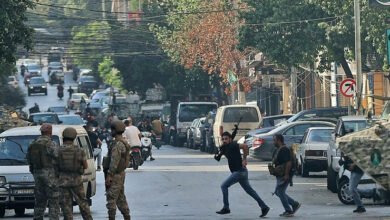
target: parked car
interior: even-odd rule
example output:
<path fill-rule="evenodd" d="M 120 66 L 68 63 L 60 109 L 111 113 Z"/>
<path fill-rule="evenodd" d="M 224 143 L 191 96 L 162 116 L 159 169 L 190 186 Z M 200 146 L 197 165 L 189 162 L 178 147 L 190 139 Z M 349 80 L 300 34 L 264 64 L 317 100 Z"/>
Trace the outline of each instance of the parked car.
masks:
<path fill-rule="evenodd" d="M 48 108 L 47 112 L 53 112 L 57 114 L 58 115 L 70 114 L 69 113 L 69 111 L 66 106 L 52 106 Z"/>
<path fill-rule="evenodd" d="M 349 112 L 348 107 L 333 107 L 329 108 L 320 108 L 305 110 L 299 112 L 293 116 L 288 119 L 287 121 L 279 123 L 282 124 L 288 123 L 292 122 L 305 119 L 314 118 L 332 118 L 337 119 L 342 116 L 347 116 Z M 354 112 L 353 108 L 351 111 Z"/>
<path fill-rule="evenodd" d="M 80 105 L 81 98 L 83 97 L 87 103 L 89 101 L 88 96 L 84 93 L 73 93 L 71 97 L 68 101 L 68 108 L 73 110 L 74 109 L 78 109 Z"/>
<path fill-rule="evenodd" d="M 85 126 L 86 124 L 86 123 L 80 116 L 80 115 L 75 114 L 73 115 L 60 115 L 58 116 L 60 120 L 61 120 L 63 125 L 78 125 Z"/>
<path fill-rule="evenodd" d="M 261 128 L 270 127 L 274 127 L 274 126 L 287 120 L 293 116 L 293 114 L 287 114 L 283 115 L 278 115 L 263 117 L 262 122 L 260 126 Z"/>
<path fill-rule="evenodd" d="M 212 111 L 207 114 L 204 124 L 204 127 L 202 137 L 203 135 L 204 139 L 203 149 L 201 147 L 201 150 L 203 150 L 206 152 L 211 153 L 215 153 L 217 149 L 215 146 L 213 134 L 213 127 L 215 120 L 216 113 Z"/>
<path fill-rule="evenodd" d="M 193 136 L 195 132 L 196 126 L 198 123 L 200 119 L 201 118 L 197 118 L 195 119 L 194 119 L 191 125 L 187 129 L 187 134 L 186 141 L 187 139 L 186 144 L 187 148 L 189 148 L 193 149 L 195 147 L 194 144 Z"/>
<path fill-rule="evenodd" d="M 34 93 L 45 93 L 43 94 L 47 95 L 47 84 L 44 78 L 42 77 L 31 77 L 29 81 L 28 89 L 27 90 L 28 96 L 29 96 Z"/>
<path fill-rule="evenodd" d="M 49 74 L 49 83 L 51 84 L 55 84 L 64 83 L 64 72 L 63 72 L 59 70 L 52 70 Z"/>
<path fill-rule="evenodd" d="M 8 85 L 12 86 L 14 88 L 18 88 L 19 86 L 17 78 L 15 75 L 10 75 L 12 76 L 8 76 L 7 81 Z"/>
<path fill-rule="evenodd" d="M 204 126 L 206 117 L 201 117 L 198 122 L 195 126 L 194 132 L 192 136 L 192 141 L 194 148 L 198 148 L 202 149 L 204 145 L 203 145 L 205 141 L 204 140 Z"/>
<path fill-rule="evenodd" d="M 59 119 L 57 114 L 52 112 L 42 112 L 38 113 L 34 113 L 29 115 L 28 121 L 29 121 L 36 125 L 40 125 L 44 123 L 56 124 L 60 124 L 62 123 Z"/>
<path fill-rule="evenodd" d="M 336 126 L 334 131 L 331 136 L 331 137 L 327 151 L 327 162 L 328 166 L 327 173 L 327 188 L 331 191 L 335 193 L 337 192 L 337 175 L 339 171 L 340 165 L 339 167 L 339 162 L 341 153 L 338 149 L 338 138 L 342 137 L 350 133 L 362 130 L 370 127 L 369 120 L 364 116 L 344 116 L 339 119 Z"/>
<path fill-rule="evenodd" d="M 239 140 L 241 137 L 245 136 L 247 132 L 260 126 L 262 119 L 258 106 L 242 105 L 228 105 L 226 106 L 219 107 L 217 111 L 213 128 L 214 144 L 215 142 L 216 147 L 220 147 L 222 144 L 221 136 L 224 131 L 232 132 L 234 130 L 234 126 L 239 123 L 239 128 L 236 135 L 235 140 Z"/>
<path fill-rule="evenodd" d="M 313 127 L 308 129 L 305 133 L 301 143 L 298 147 L 296 152 L 297 170 L 299 174 L 303 177 L 307 177 L 309 174 L 309 172 L 319 172 L 327 170 L 327 150 L 331 136 L 331 132 L 335 129 L 331 127 Z"/>
<path fill-rule="evenodd" d="M 63 70 L 63 64 L 60 62 L 50 62 L 48 65 L 48 73 L 49 75 L 52 71 L 56 70 L 62 72 L 63 72 L 64 68 Z"/>
<path fill-rule="evenodd" d="M 262 134 L 254 135 L 250 148 L 250 154 L 254 157 L 265 160 L 271 160 L 275 147 L 273 141 L 273 136 L 276 134 L 283 134 L 285 143 L 288 147 L 292 147 L 292 144 L 297 143 L 301 143 L 303 137 L 307 129 L 311 127 L 333 127 L 336 125 L 330 122 L 314 121 L 296 121 L 279 126 L 267 133 Z"/>

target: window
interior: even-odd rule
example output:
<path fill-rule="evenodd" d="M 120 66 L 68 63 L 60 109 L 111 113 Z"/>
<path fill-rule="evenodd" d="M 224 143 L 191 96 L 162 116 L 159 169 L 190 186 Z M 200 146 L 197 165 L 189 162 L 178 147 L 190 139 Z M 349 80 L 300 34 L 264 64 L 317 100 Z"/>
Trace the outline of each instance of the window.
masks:
<path fill-rule="evenodd" d="M 93 158 L 92 157 L 92 150 L 89 140 L 88 141 L 87 136 L 79 136 L 77 139 L 80 147 L 85 151 L 87 159 Z"/>
<path fill-rule="evenodd" d="M 331 138 L 331 134 L 332 130 L 323 130 L 317 129 L 319 130 L 313 130 L 309 133 L 309 137 L 307 138 L 307 142 L 313 142 L 328 143 Z"/>
<path fill-rule="evenodd" d="M 304 135 L 304 134 L 308 128 L 312 126 L 311 124 L 299 124 L 301 125 L 297 125 L 292 127 L 285 131 L 284 135 Z"/>
<path fill-rule="evenodd" d="M 179 106 L 179 115 L 178 113 L 179 122 L 190 122 L 197 118 L 206 116 L 210 111 L 213 111 L 218 108 L 216 104 L 183 104 Z"/>
<path fill-rule="evenodd" d="M 252 107 L 234 107 L 230 108 L 226 108 L 224 113 L 223 122 L 233 123 L 244 122 L 250 122 L 254 123 L 259 122 L 259 119 L 257 109 Z"/>

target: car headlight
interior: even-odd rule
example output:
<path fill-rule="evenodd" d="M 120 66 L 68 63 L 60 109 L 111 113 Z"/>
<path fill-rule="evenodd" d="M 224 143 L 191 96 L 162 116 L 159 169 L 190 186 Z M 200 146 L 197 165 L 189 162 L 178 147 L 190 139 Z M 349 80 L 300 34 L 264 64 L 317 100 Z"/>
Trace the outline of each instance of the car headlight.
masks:
<path fill-rule="evenodd" d="M 33 86 L 29 86 L 30 89 L 33 89 Z"/>
<path fill-rule="evenodd" d="M 0 176 L 0 186 L 3 185 L 7 184 L 6 183 L 6 180 L 5 176 Z"/>
<path fill-rule="evenodd" d="M 42 86 L 42 88 L 46 88 L 46 86 Z"/>

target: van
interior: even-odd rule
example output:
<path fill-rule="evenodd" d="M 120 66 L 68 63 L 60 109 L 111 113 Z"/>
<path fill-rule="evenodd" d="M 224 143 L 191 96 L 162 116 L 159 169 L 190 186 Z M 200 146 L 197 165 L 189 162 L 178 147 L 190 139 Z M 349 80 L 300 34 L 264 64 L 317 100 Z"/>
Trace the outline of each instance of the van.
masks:
<path fill-rule="evenodd" d="M 30 172 L 28 163 L 26 159 L 26 154 L 30 143 L 40 135 L 40 126 L 30 126 L 28 127 L 21 127 L 10 129 L 0 134 L 0 217 L 4 217 L 5 209 L 14 209 L 17 216 L 23 215 L 25 213 L 25 209 L 30 209 L 34 208 L 34 180 L 33 176 Z M 85 151 L 86 153 L 88 165 L 88 169 L 84 170 L 83 178 L 83 184 L 89 204 L 91 205 L 91 199 L 96 193 L 96 173 L 92 147 L 89 140 L 86 130 L 81 126 L 57 125 L 53 125 L 52 140 L 58 145 L 62 145 L 62 133 L 65 128 L 72 127 L 77 130 L 77 137 L 74 143 Z"/>
<path fill-rule="evenodd" d="M 241 137 L 245 136 L 248 131 L 258 128 L 261 125 L 262 119 L 258 106 L 244 105 L 229 105 L 223 106 L 218 108 L 215 118 L 215 121 L 213 126 L 214 142 L 216 147 L 220 147 L 222 145 L 221 136 L 223 132 L 227 131 L 232 133 L 234 129 L 234 125 L 239 123 L 239 129 L 236 136 L 234 140 L 238 141 Z"/>

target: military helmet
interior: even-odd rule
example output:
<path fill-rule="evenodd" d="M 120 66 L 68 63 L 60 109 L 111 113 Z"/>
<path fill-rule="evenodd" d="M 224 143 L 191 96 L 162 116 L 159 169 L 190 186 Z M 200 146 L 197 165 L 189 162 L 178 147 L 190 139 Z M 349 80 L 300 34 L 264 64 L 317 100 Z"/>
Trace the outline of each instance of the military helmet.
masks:
<path fill-rule="evenodd" d="M 77 137 L 77 133 L 76 129 L 75 129 L 71 127 L 66 127 L 68 128 L 65 128 L 62 134 L 64 138 L 68 138 L 73 140 L 74 139 Z"/>
<path fill-rule="evenodd" d="M 51 132 L 52 130 L 52 125 L 48 123 L 43 123 L 40 128 L 40 131 L 43 132 Z"/>
<path fill-rule="evenodd" d="M 125 124 L 121 121 L 120 120 L 116 120 L 112 122 L 111 125 L 111 129 L 114 130 L 119 133 L 123 133 L 124 132 L 126 128 Z"/>

